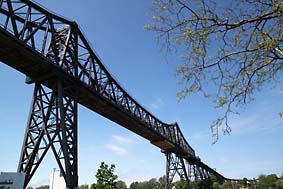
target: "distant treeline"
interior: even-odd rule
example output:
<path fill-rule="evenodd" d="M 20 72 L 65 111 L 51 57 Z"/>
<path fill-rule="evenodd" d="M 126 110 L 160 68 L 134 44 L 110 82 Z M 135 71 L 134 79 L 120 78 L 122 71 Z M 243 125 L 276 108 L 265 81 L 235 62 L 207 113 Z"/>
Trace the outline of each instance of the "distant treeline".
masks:
<path fill-rule="evenodd" d="M 237 189 L 241 188 L 254 189 L 254 188 L 259 189 L 283 189 L 283 175 L 280 177 L 275 174 L 268 175 L 260 175 L 257 179 L 251 180 L 244 178 L 237 182 L 225 182 L 224 184 L 220 185 L 213 176 L 209 179 L 204 180 L 200 181 L 195 181 L 191 182 L 192 188 L 197 189 L 207 188 L 210 189 Z M 127 187 L 124 181 L 117 181 L 115 186 L 110 187 L 106 189 L 165 189 L 165 176 L 158 179 L 154 178 L 147 181 L 140 182 L 134 181 L 136 182 L 131 183 L 129 187 Z M 174 187 L 177 189 L 186 189 L 186 181 L 178 181 L 173 183 Z M 78 188 L 83 189 L 96 189 L 95 185 L 83 185 Z M 27 188 L 30 189 L 49 189 L 49 186 L 41 186 L 36 188 Z"/>

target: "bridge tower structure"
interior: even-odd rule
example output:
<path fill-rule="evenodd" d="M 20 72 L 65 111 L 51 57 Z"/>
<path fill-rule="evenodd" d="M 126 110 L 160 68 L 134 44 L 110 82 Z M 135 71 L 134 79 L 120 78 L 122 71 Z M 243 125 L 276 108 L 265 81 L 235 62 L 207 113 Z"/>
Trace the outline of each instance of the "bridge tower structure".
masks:
<path fill-rule="evenodd" d="M 65 82 L 69 79 L 58 75 L 51 89 L 47 88 L 38 81 L 34 81 L 30 78 L 26 78 L 29 83 L 35 82 L 35 84 L 32 102 L 28 119 L 22 150 L 18 167 L 18 172 L 22 172 L 26 173 L 25 186 L 27 185 L 36 171 L 49 149 L 51 149 L 53 153 L 61 172 L 66 181 L 66 185 L 70 188 L 76 188 L 78 185 L 78 151 L 77 132 L 78 106 L 77 97 L 78 87 L 70 82 Z M 76 77 L 78 72 L 77 67 L 70 64 L 75 64 L 76 58 L 77 57 L 76 50 L 66 52 L 66 47 L 70 46 L 74 47 L 77 40 L 77 35 L 73 34 L 71 28 L 63 28 L 56 31 L 53 35 L 54 44 L 50 43 L 47 49 L 46 56 L 55 61 L 60 65 L 69 64 L 69 73 Z M 68 56 L 69 60 L 64 60 L 63 56 Z"/>
<path fill-rule="evenodd" d="M 78 124 L 78 103 L 114 122 L 143 137 L 162 150 L 166 158 L 166 188 L 171 189 L 174 178 L 178 175 L 190 185 L 190 181 L 208 179 L 212 173 L 221 182 L 229 179 L 225 177 L 201 161 L 183 135 L 177 123 L 168 124 L 161 121 L 149 112 L 125 91 L 106 69 L 77 24 L 52 12 L 29 0 L 0 0 L 0 61 L 27 76 L 26 83 L 34 85 L 34 91 L 18 168 L 18 172 L 26 173 L 24 188 L 27 186 L 48 151 L 51 150 L 64 177 L 68 188 L 73 189 L 78 188 L 78 136 L 77 132 Z"/>

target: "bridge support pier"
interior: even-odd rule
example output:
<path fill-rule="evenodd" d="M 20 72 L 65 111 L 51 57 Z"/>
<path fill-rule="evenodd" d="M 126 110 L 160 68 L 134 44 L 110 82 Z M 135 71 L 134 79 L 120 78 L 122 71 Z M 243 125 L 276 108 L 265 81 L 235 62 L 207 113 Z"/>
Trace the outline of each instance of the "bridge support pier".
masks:
<path fill-rule="evenodd" d="M 73 189 L 77 187 L 78 185 L 77 134 L 77 102 L 75 98 L 69 96 L 77 92 L 71 91 L 75 88 L 65 85 L 62 79 L 58 79 L 52 91 L 41 84 L 35 82 L 35 87 L 30 111 L 29 115 L 21 154 L 18 167 L 18 172 L 22 172 L 26 173 L 24 188 L 26 187 L 42 161 L 48 150 L 51 148 L 61 172 L 65 179 L 68 188 Z"/>
<path fill-rule="evenodd" d="M 185 163 L 183 158 L 179 157 L 175 154 L 170 152 L 165 152 L 166 160 L 166 180 L 165 189 L 172 189 L 172 186 L 174 178 L 175 177 L 177 173 L 182 181 L 183 179 L 187 184 L 187 189 L 190 189 L 190 183 L 186 168 Z"/>

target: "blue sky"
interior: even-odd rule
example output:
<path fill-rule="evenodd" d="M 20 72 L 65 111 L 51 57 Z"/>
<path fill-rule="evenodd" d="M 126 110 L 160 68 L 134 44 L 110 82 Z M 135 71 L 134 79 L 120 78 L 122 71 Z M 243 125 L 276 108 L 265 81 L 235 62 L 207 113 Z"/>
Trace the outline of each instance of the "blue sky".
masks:
<path fill-rule="evenodd" d="M 282 109 L 282 91 L 278 88 L 271 89 L 266 87 L 264 92 L 255 95 L 255 99 L 240 115 L 231 118 L 232 132 L 230 136 L 223 136 L 215 145 L 211 145 L 212 141 L 209 125 L 220 112 L 214 109 L 212 104 L 200 95 L 195 94 L 180 102 L 177 101 L 176 94 L 180 88 L 174 71 L 180 60 L 176 57 L 171 58 L 169 63 L 166 63 L 164 54 L 160 50 L 155 39 L 155 34 L 144 30 L 143 26 L 150 22 L 150 17 L 146 15 L 151 6 L 151 0 L 125 0 L 115 1 L 111 0 L 97 1 L 51 0 L 47 1 L 41 0 L 39 2 L 49 9 L 77 22 L 80 26 L 93 47 L 108 69 L 121 85 L 141 104 L 164 122 L 178 122 L 185 136 L 202 160 L 225 176 L 233 178 L 256 177 L 260 174 L 276 173 L 281 175 L 283 171 L 283 153 L 282 149 L 283 141 L 282 136 L 283 132 L 282 121 L 278 114 Z M 79 110 L 79 179 L 80 184 L 90 183 L 94 182 L 95 173 L 101 161 L 116 164 L 116 172 L 120 178 L 129 184 L 134 181 L 147 180 L 153 177 L 157 178 L 165 174 L 165 158 L 158 148 L 152 146 L 149 142 L 118 125 L 85 108 L 80 105 Z M 11 172 L 16 171 L 33 91 L 33 85 L 25 85 L 25 76 L 1 63 L 0 68 L 0 116 L 2 132 L 0 132 L 0 172 Z M 57 167 L 51 152 L 46 157 L 31 182 L 32 185 L 47 184 L 52 170 Z"/>

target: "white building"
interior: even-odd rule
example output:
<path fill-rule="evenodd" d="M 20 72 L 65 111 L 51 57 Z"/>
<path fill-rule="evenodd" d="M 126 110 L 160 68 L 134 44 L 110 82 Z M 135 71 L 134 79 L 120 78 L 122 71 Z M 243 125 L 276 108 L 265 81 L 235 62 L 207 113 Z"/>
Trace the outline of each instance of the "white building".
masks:
<path fill-rule="evenodd" d="M 59 170 L 54 169 L 51 175 L 49 189 L 66 189 L 66 184 L 63 176 Z"/>
<path fill-rule="evenodd" d="M 4 173 L 0 172 L 0 189 L 23 189 L 25 176 L 25 173 Z"/>

